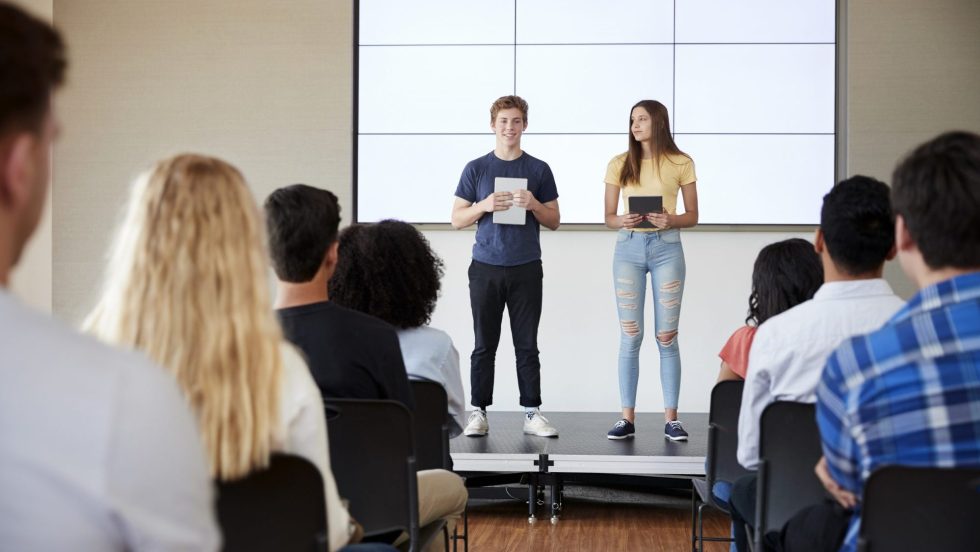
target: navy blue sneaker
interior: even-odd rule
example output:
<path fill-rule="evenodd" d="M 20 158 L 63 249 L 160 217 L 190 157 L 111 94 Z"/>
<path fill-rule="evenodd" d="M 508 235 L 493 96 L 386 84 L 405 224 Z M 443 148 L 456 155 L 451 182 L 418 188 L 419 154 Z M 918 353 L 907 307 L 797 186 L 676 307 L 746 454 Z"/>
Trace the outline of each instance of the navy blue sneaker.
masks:
<path fill-rule="evenodd" d="M 683 428 L 679 421 L 670 421 L 665 424 L 665 437 L 673 441 L 686 441 L 688 438 L 688 434 Z"/>
<path fill-rule="evenodd" d="M 607 434 L 607 438 L 613 440 L 619 440 L 633 437 L 635 433 L 635 428 L 634 424 L 625 419 L 621 419 L 615 423 L 611 430 Z"/>

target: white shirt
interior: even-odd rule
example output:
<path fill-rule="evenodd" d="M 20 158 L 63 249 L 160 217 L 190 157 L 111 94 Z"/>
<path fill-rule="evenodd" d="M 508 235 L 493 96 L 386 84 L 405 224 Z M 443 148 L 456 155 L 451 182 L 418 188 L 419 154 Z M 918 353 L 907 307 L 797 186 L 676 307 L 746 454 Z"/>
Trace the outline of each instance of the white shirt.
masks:
<path fill-rule="evenodd" d="M 284 344 L 282 348 L 284 377 L 281 391 L 280 410 L 280 424 L 273 443 L 273 450 L 303 457 L 317 466 L 324 481 L 328 520 L 329 549 L 334 552 L 348 543 L 350 515 L 342 503 L 331 469 L 325 410 L 321 394 L 302 356 L 292 345 Z"/>
<path fill-rule="evenodd" d="M 214 513 L 213 487 L 197 425 L 172 376 L 140 355 L 116 351 L 24 307 L 0 287 L 0 550 L 159 551 L 217 551 L 221 540 Z"/>
<path fill-rule="evenodd" d="M 738 462 L 747 469 L 756 469 L 758 465 L 759 427 L 762 413 L 766 406 L 776 401 L 815 402 L 815 394 L 827 357 L 846 338 L 876 330 L 903 306 L 904 302 L 894 294 L 884 279 L 861 280 L 824 283 L 813 298 L 769 319 L 759 326 L 750 349 L 747 375 L 744 386 L 738 426 Z"/>
<path fill-rule="evenodd" d="M 412 329 L 399 329 L 397 333 L 407 374 L 412 379 L 424 379 L 440 383 L 446 390 L 448 398 L 448 409 L 454 423 L 450 426 L 450 437 L 456 437 L 461 433 L 465 405 L 459 365 L 459 355 L 449 335 L 438 329 L 426 326 Z"/>

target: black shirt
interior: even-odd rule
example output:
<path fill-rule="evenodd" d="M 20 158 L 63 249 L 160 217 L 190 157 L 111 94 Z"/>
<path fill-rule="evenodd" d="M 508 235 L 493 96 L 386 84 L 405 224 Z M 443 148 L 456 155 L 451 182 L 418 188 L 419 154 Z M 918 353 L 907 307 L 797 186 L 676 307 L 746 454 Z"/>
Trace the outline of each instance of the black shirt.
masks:
<path fill-rule="evenodd" d="M 396 331 L 393 326 L 379 319 L 326 301 L 277 310 L 286 338 L 302 350 L 315 381 L 324 398 L 389 399 L 401 402 L 410 410 L 414 409 L 414 402 Z"/>

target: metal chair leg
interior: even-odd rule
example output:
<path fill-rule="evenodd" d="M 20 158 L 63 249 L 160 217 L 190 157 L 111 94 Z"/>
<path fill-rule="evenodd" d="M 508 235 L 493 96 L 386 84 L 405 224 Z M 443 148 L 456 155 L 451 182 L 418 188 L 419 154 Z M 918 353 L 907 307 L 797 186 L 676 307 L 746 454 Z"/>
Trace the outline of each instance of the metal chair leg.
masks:
<path fill-rule="evenodd" d="M 730 537 L 705 537 L 703 533 L 704 513 L 705 508 L 714 507 L 709 503 L 701 501 L 699 496 L 692 489 L 692 529 L 691 534 L 692 548 L 692 552 L 703 552 L 705 542 L 734 542 L 734 539 Z"/>
<path fill-rule="evenodd" d="M 699 499 L 696 489 L 692 486 L 692 506 L 691 511 L 692 515 L 691 520 L 691 534 L 692 552 L 697 552 L 697 544 L 698 542 L 696 529 L 697 517 L 696 512 Z"/>
<path fill-rule="evenodd" d="M 464 552 L 468 552 L 468 508 L 464 508 L 462 517 L 463 529 L 463 534 L 459 535 L 459 523 L 455 523 L 453 534 L 451 538 L 453 542 L 453 552 L 458 552 L 458 542 L 462 539 L 464 546 Z"/>
<path fill-rule="evenodd" d="M 704 539 L 703 532 L 703 511 L 707 504 L 705 503 L 701 503 L 698 508 L 698 527 L 699 545 L 698 552 L 703 552 Z"/>

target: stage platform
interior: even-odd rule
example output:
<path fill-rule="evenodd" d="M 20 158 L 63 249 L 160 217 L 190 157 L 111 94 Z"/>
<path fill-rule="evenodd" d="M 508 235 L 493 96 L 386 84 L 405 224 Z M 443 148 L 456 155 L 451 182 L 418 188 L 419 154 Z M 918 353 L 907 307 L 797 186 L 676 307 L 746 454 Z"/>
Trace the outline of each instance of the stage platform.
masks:
<path fill-rule="evenodd" d="M 544 416 L 559 430 L 559 438 L 548 438 L 526 435 L 522 432 L 523 412 L 501 412 L 489 411 L 490 433 L 484 437 L 467 437 L 463 435 L 450 440 L 451 454 L 456 472 L 503 473 L 529 473 L 542 471 L 539 464 L 543 454 L 547 464 L 546 471 L 551 473 L 608 474 L 643 476 L 703 476 L 707 442 L 707 413 L 682 413 L 679 417 L 689 435 L 687 442 L 672 442 L 663 436 L 663 414 L 637 414 L 637 436 L 623 440 L 608 440 L 605 434 L 619 417 L 619 413 L 544 412 Z"/>

